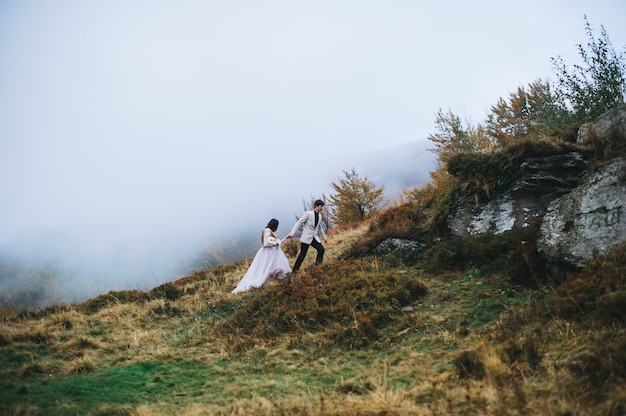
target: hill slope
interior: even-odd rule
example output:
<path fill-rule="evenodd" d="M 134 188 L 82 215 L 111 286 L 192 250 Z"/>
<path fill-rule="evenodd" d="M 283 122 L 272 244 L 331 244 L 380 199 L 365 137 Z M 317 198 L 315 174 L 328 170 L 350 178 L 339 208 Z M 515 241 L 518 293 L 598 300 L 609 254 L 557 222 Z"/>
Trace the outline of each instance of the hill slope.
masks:
<path fill-rule="evenodd" d="M 330 238 L 325 266 L 309 269 L 291 281 L 274 282 L 265 288 L 238 295 L 229 294 L 248 266 L 248 261 L 206 270 L 149 291 L 112 292 L 72 307 L 52 307 L 38 313 L 18 313 L 4 308 L 0 328 L 0 408 L 3 414 L 119 414 L 140 415 L 259 414 L 412 415 L 461 414 L 622 414 L 625 410 L 626 338 L 623 327 L 625 247 L 565 280 L 562 289 L 528 288 L 513 285 L 502 272 L 507 253 L 494 257 L 489 264 L 432 274 L 423 260 L 401 263 L 373 256 L 347 260 L 343 253 L 373 232 L 369 223 L 354 228 L 336 231 Z M 612 288 L 598 295 L 590 286 Z"/>

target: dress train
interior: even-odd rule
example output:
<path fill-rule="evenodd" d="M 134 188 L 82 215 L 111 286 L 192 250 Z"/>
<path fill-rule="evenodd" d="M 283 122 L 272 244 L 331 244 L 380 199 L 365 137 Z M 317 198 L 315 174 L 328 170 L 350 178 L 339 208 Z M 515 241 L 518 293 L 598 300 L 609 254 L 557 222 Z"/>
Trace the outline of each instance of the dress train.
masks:
<path fill-rule="evenodd" d="M 248 270 L 235 289 L 230 293 L 237 293 L 246 291 L 255 288 L 260 288 L 268 281 L 274 279 L 283 279 L 285 275 L 291 271 L 289 263 L 287 258 L 279 245 L 268 247 L 261 247 L 257 252 Z"/>

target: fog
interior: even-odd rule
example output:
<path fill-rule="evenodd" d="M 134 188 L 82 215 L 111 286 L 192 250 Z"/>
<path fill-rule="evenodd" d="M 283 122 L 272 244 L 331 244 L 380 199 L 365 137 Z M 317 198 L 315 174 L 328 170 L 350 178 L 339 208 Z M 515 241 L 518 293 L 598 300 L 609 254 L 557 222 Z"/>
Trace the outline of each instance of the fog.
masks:
<path fill-rule="evenodd" d="M 279 234 L 286 235 L 308 200 L 333 192 L 330 185 L 353 167 L 378 185 L 385 185 L 391 199 L 404 188 L 424 185 L 435 162 L 427 137 L 433 132 L 436 111 L 449 109 L 470 122 L 482 122 L 491 106 L 520 86 L 552 76 L 550 57 L 563 56 L 568 63 L 577 63 L 577 44 L 586 42 L 583 14 L 597 30 L 603 24 L 616 48 L 626 44 L 625 5 L 620 1 L 533 1 L 511 4 L 493 1 L 315 1 L 96 1 L 61 0 L 57 1 L 0 2 L 0 258 L 5 262 L 19 261 L 19 267 L 53 269 L 61 292 L 75 300 L 110 290 L 152 287 L 186 274 L 201 251 L 219 242 L 240 241 L 241 235 L 256 235 L 272 216 L 281 220 Z M 0 291 L 29 282 L 3 279 Z"/>

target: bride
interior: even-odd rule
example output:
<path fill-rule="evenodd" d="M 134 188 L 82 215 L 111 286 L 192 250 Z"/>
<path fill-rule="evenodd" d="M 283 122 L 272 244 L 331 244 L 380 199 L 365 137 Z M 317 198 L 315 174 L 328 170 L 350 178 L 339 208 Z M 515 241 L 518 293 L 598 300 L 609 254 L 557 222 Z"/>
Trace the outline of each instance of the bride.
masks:
<path fill-rule="evenodd" d="M 268 281 L 272 279 L 283 279 L 285 275 L 291 271 L 287 258 L 281 248 L 282 243 L 289 237 L 287 236 L 281 240 L 277 237 L 275 233 L 278 228 L 279 221 L 273 218 L 262 231 L 261 242 L 261 247 L 257 252 L 248 270 L 237 286 L 231 293 L 237 293 L 246 291 L 252 288 L 257 288 L 261 287 Z"/>

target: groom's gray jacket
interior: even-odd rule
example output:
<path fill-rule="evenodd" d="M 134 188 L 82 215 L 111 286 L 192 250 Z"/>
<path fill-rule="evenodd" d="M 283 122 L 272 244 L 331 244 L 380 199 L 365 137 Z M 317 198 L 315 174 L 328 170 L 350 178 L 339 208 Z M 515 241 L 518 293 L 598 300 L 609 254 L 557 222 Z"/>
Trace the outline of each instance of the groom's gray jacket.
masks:
<path fill-rule="evenodd" d="M 302 228 L 302 233 L 300 237 L 300 241 L 306 244 L 310 244 L 314 238 L 318 241 L 320 241 L 319 235 L 323 240 L 327 240 L 324 230 L 322 218 L 322 214 L 319 214 L 319 220 L 317 226 L 315 226 L 315 214 L 313 210 L 305 212 L 294 225 L 290 234 L 295 235 L 299 228 Z"/>

